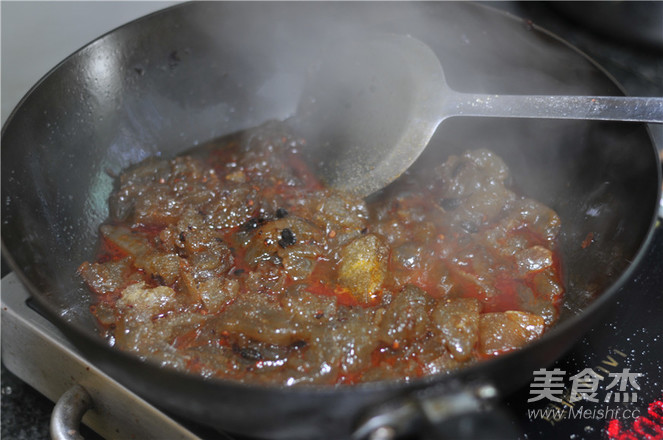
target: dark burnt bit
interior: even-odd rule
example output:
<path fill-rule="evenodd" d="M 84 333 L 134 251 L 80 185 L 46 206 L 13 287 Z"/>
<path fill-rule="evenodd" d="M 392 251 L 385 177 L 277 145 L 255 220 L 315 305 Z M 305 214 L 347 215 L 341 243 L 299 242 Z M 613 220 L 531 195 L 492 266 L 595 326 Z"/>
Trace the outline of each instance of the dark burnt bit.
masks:
<path fill-rule="evenodd" d="M 288 216 L 288 212 L 286 209 L 282 208 L 278 208 L 276 211 L 275 215 L 277 219 L 280 219 Z"/>
<path fill-rule="evenodd" d="M 271 258 L 272 263 L 277 266 L 283 266 L 283 261 L 281 257 L 276 254 L 273 254 Z"/>
<path fill-rule="evenodd" d="M 457 208 L 462 204 L 462 200 L 458 198 L 445 198 L 440 201 L 440 206 L 446 211 L 452 211 Z"/>
<path fill-rule="evenodd" d="M 232 273 L 233 275 L 238 276 L 239 276 L 245 272 L 245 270 L 241 268 L 236 268 Z"/>
<path fill-rule="evenodd" d="M 299 340 L 294 342 L 288 346 L 292 349 L 297 351 L 302 349 L 306 347 L 307 346 L 307 342 L 303 340 Z"/>
<path fill-rule="evenodd" d="M 233 344 L 232 349 L 234 353 L 238 355 L 244 359 L 251 361 L 258 361 L 262 359 L 262 354 L 256 349 L 248 347 L 241 347 L 237 344 Z"/>
<path fill-rule="evenodd" d="M 362 235 L 366 235 L 368 231 L 368 228 L 364 227 L 366 228 L 363 228 L 360 232 Z"/>
<path fill-rule="evenodd" d="M 151 277 L 151 278 L 153 281 L 154 282 L 160 286 L 165 286 L 167 285 L 164 279 L 161 275 L 156 274 L 152 274 Z"/>
<path fill-rule="evenodd" d="M 261 217 L 253 217 L 239 227 L 240 231 L 247 232 L 253 231 L 261 226 L 266 223 L 265 219 Z"/>
<path fill-rule="evenodd" d="M 278 242 L 278 245 L 283 248 L 285 248 L 288 246 L 294 245 L 296 243 L 296 239 L 294 233 L 288 228 L 284 228 L 281 232 L 281 238 Z"/>

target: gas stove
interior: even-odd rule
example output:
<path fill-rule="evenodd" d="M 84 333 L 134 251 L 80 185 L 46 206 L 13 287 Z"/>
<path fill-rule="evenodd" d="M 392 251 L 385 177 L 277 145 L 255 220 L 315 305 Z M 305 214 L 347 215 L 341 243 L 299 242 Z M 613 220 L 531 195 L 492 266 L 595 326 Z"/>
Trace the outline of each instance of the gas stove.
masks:
<path fill-rule="evenodd" d="M 554 438 L 587 439 L 602 438 L 635 439 L 663 438 L 663 310 L 663 226 L 658 225 L 645 257 L 630 281 L 623 286 L 614 305 L 597 325 L 558 362 L 535 373 L 531 382 L 502 401 L 516 432 L 524 439 Z M 7 274 L 3 265 L 2 298 L 3 365 L 2 371 L 2 437 L 6 439 L 49 439 L 49 419 L 53 403 L 74 381 L 110 384 L 93 397 L 94 402 L 102 402 L 104 419 L 90 413 L 83 421 L 99 433 L 85 428 L 83 432 L 86 438 L 217 438 L 232 438 L 171 417 L 124 388 L 86 361 L 57 330 L 31 307 L 25 291 L 14 274 Z M 559 35 L 591 56 L 622 84 L 627 94 L 642 96 L 663 96 L 663 22 L 659 21 L 660 41 L 645 32 L 634 34 L 593 22 L 593 17 L 609 3 L 594 3 L 594 15 L 587 17 L 565 4 L 530 2 L 498 2 L 490 5 L 527 19 Z M 652 137 L 663 156 L 663 126 L 650 126 Z M 68 50 L 72 51 L 101 32 L 121 23 L 117 22 L 78 42 Z M 4 81 L 7 77 L 3 62 L 3 119 L 7 116 Z M 137 3 L 135 17 L 147 12 L 145 4 Z M 12 19 L 3 4 L 3 24 Z M 639 3 L 641 7 L 660 11 L 657 5 Z M 154 10 L 164 5 L 154 4 L 148 7 Z M 24 86 L 29 87 L 44 71 Z"/>

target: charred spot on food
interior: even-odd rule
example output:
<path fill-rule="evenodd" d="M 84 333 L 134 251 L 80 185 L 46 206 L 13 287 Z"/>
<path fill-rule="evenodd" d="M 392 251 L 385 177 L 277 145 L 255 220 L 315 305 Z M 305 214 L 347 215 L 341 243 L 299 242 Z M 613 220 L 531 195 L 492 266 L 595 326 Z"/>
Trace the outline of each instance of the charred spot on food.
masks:
<path fill-rule="evenodd" d="M 245 271 L 245 270 L 241 268 L 236 268 L 232 273 L 233 275 L 238 276 L 244 273 Z"/>
<path fill-rule="evenodd" d="M 282 208 L 278 208 L 276 211 L 275 215 L 277 219 L 280 219 L 285 217 L 288 216 L 288 212 L 286 209 Z"/>
<path fill-rule="evenodd" d="M 233 352 L 238 355 L 242 358 L 246 360 L 253 361 L 260 361 L 263 357 L 261 352 L 254 348 L 248 347 L 241 347 L 237 344 L 233 344 L 232 348 Z"/>
<path fill-rule="evenodd" d="M 281 248 L 285 248 L 289 246 L 293 245 L 296 243 L 296 239 L 294 233 L 288 228 L 284 228 L 281 232 L 281 238 L 278 242 L 278 244 Z"/>
<path fill-rule="evenodd" d="M 307 346 L 307 342 L 303 340 L 299 340 L 290 344 L 290 348 L 296 350 L 300 350 L 306 347 Z"/>
<path fill-rule="evenodd" d="M 452 211 L 457 208 L 462 204 L 462 200 L 459 198 L 445 198 L 440 201 L 440 206 L 446 211 Z"/>
<path fill-rule="evenodd" d="M 361 229 L 360 233 L 363 235 L 367 234 L 368 230 L 368 228 L 364 227 L 366 228 Z"/>
<path fill-rule="evenodd" d="M 252 217 L 247 221 L 240 226 L 240 230 L 244 232 L 249 232 L 254 230 L 258 228 L 266 223 L 266 220 L 262 217 Z"/>
<path fill-rule="evenodd" d="M 186 240 L 186 234 L 184 232 L 180 232 L 179 237 L 179 239 L 183 244 Z"/>
<path fill-rule="evenodd" d="M 162 276 L 158 274 L 151 274 L 151 278 L 159 285 L 162 286 L 166 286 L 167 284 Z"/>

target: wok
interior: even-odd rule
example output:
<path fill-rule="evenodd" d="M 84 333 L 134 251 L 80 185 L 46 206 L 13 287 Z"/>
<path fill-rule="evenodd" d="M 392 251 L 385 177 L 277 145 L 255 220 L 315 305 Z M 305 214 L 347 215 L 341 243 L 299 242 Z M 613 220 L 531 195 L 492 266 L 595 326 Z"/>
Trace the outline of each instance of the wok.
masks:
<path fill-rule="evenodd" d="M 434 420 L 450 413 L 431 414 L 435 402 L 452 403 L 451 414 L 479 408 L 492 389 L 504 394 L 525 383 L 535 370 L 549 365 L 592 326 L 641 258 L 653 231 L 660 184 L 659 160 L 644 124 L 571 121 L 448 119 L 415 167 L 441 161 L 449 154 L 469 148 L 487 147 L 502 156 L 511 169 L 516 188 L 556 209 L 563 221 L 560 243 L 568 292 L 560 321 L 545 337 L 519 351 L 449 374 L 435 375 L 412 381 L 395 381 L 336 387 L 287 388 L 244 385 L 221 380 L 208 380 L 172 371 L 106 346 L 89 311 L 90 295 L 76 275 L 77 265 L 94 255 L 98 226 L 108 216 L 107 199 L 114 183 L 112 175 L 149 155 L 172 156 L 196 144 L 273 119 L 285 119 L 295 112 L 307 68 L 325 41 L 357 27 L 381 32 L 408 33 L 430 45 L 443 60 L 454 60 L 445 69 L 450 86 L 459 91 L 522 94 L 621 94 L 619 87 L 595 63 L 557 38 L 527 22 L 479 5 L 463 3 L 279 3 L 186 3 L 137 20 L 102 37 L 70 56 L 42 79 L 17 106 L 2 130 L 2 251 L 44 312 L 94 363 L 140 395 L 173 413 L 227 432 L 270 438 L 342 438 L 387 416 L 387 422 L 412 427 L 420 409 Z M 391 416 L 414 402 L 415 411 L 399 421 Z"/>

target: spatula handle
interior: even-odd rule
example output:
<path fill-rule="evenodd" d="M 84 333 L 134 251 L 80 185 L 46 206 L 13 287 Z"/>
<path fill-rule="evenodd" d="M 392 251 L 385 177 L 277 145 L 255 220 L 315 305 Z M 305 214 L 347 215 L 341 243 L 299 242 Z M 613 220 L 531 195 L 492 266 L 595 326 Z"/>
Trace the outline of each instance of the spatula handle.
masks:
<path fill-rule="evenodd" d="M 562 119 L 572 119 L 663 123 L 663 97 L 634 97 L 612 96 L 597 97 L 587 96 L 560 96 L 471 94 L 457 93 L 455 105 L 448 110 L 456 115 L 473 116 Z"/>

